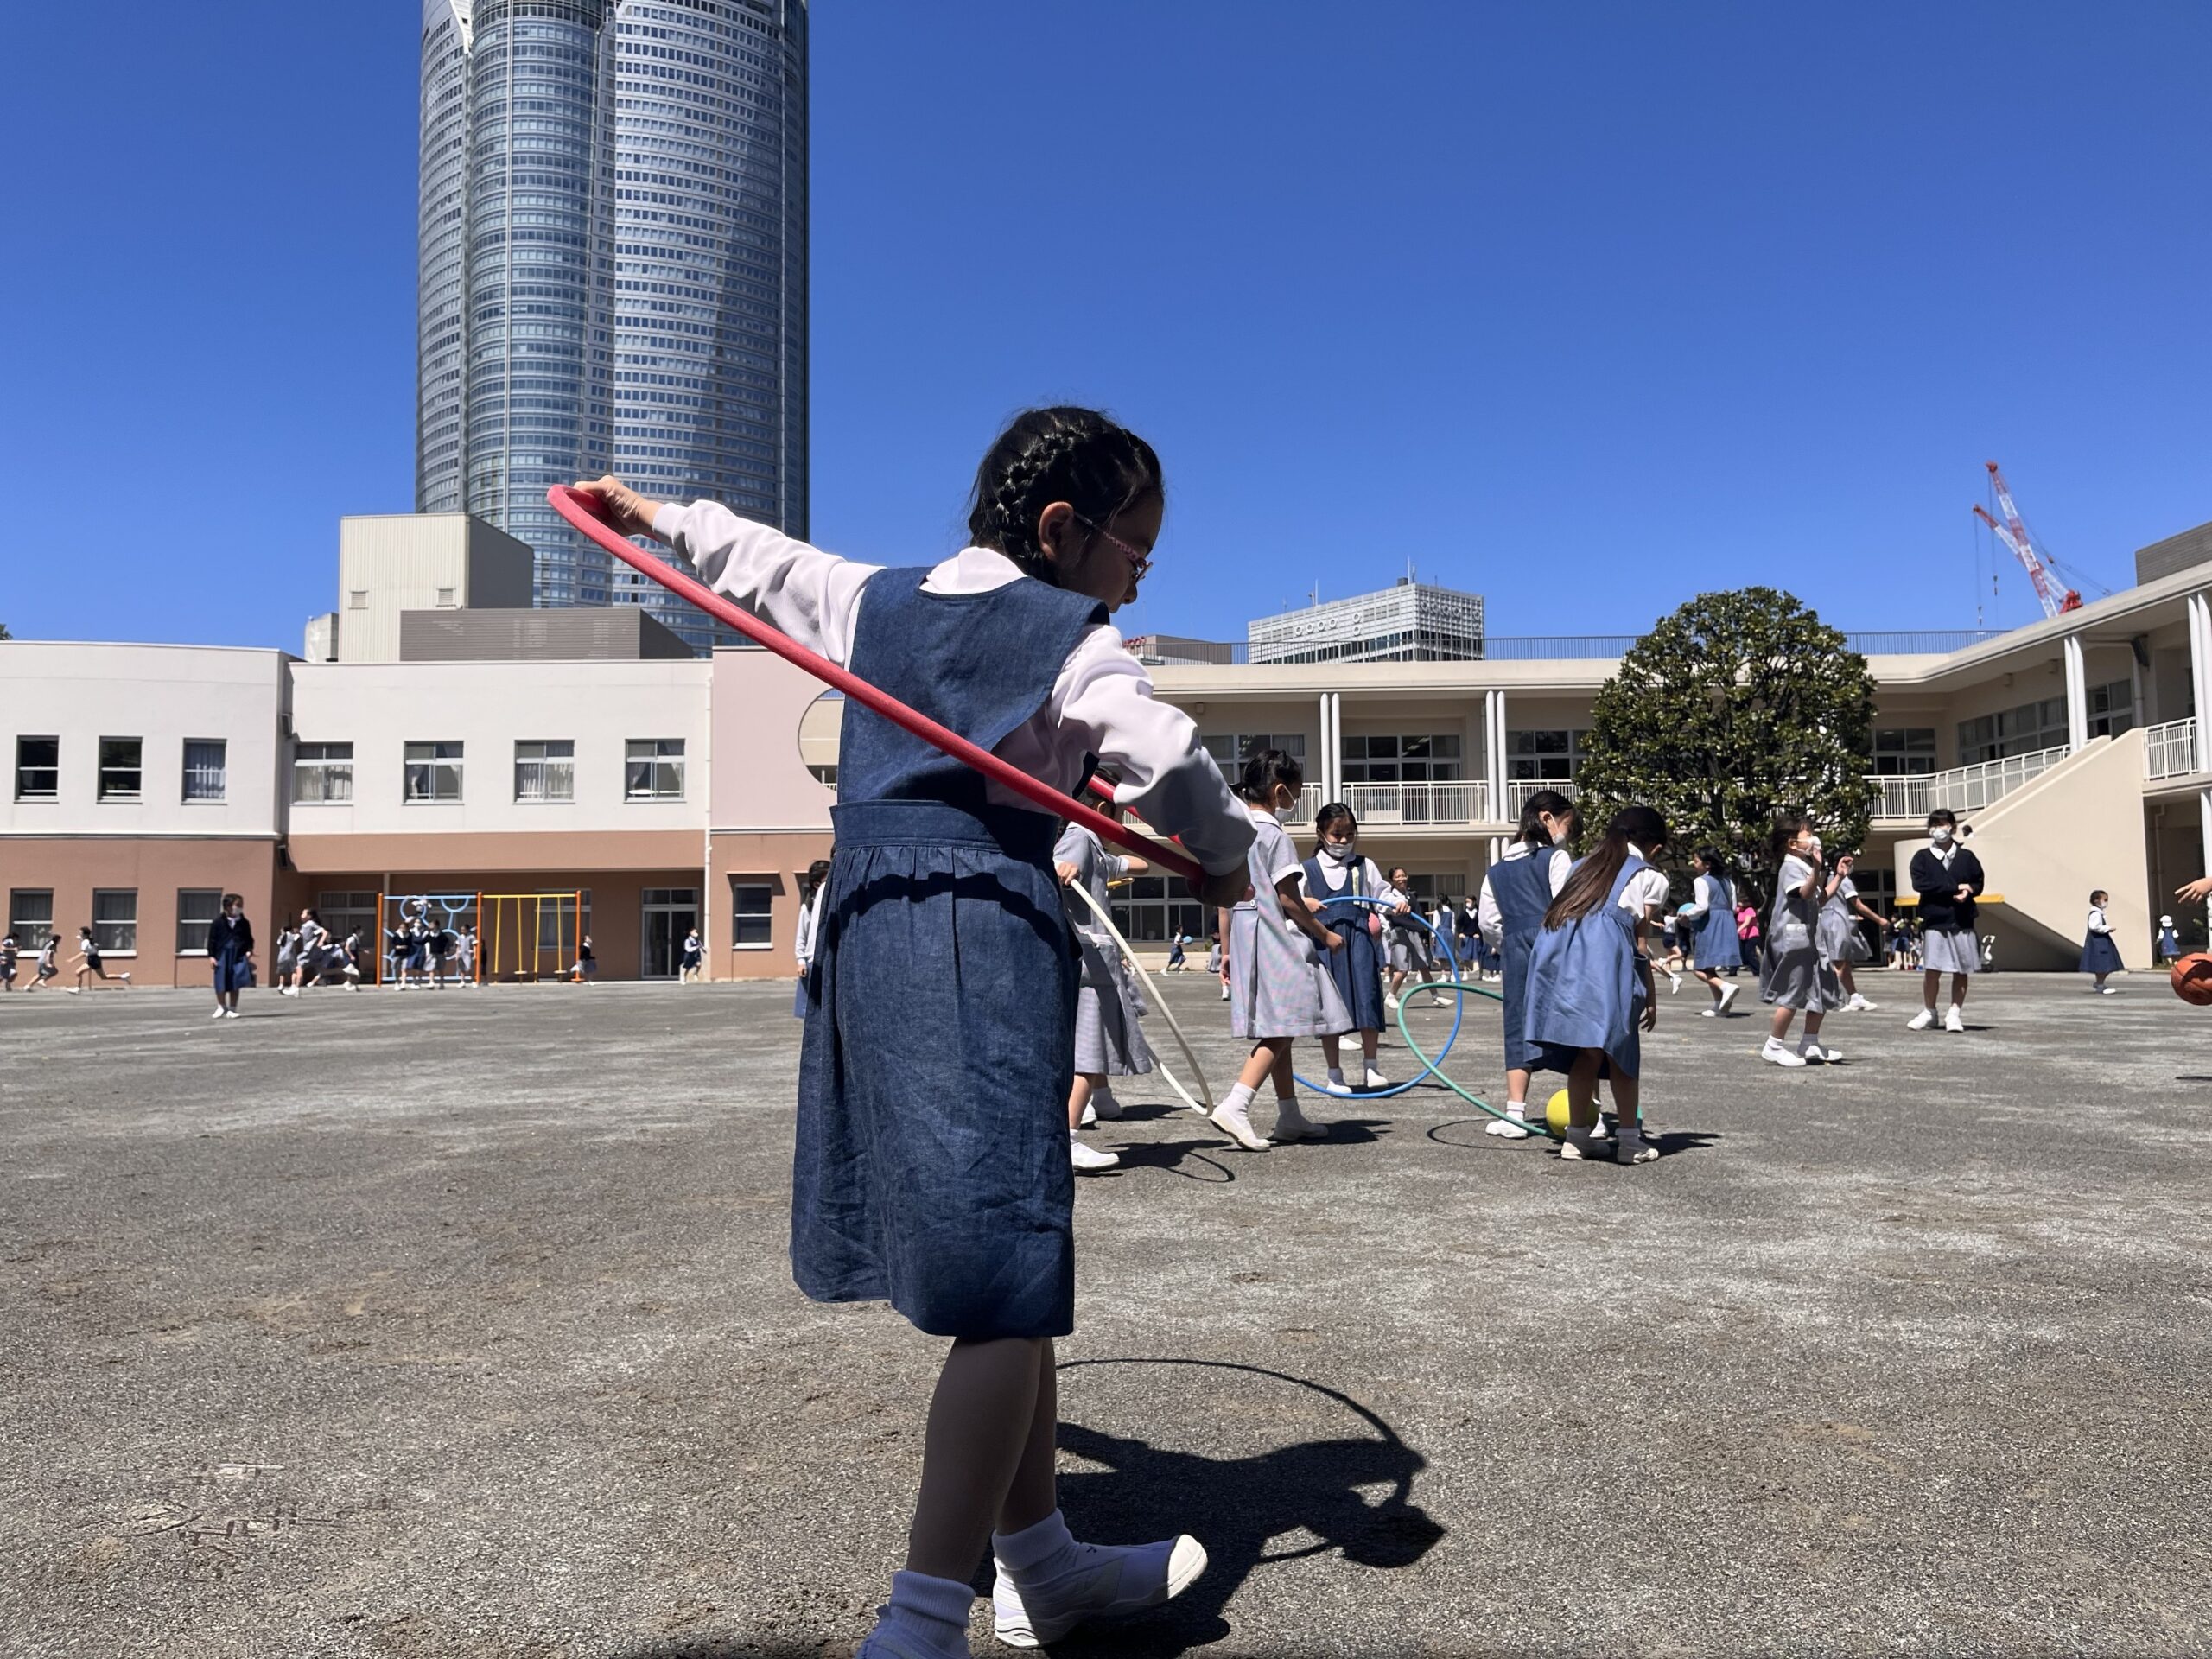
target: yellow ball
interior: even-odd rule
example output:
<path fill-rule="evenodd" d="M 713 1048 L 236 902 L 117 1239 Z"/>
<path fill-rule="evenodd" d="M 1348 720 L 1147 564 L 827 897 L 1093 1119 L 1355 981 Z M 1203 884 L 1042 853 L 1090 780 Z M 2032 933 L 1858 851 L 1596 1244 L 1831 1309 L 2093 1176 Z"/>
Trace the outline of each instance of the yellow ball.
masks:
<path fill-rule="evenodd" d="M 1546 1122 L 1554 1135 L 1562 1135 L 1569 1126 L 1571 1119 L 1568 1091 L 1562 1088 L 1550 1096 L 1546 1104 Z"/>

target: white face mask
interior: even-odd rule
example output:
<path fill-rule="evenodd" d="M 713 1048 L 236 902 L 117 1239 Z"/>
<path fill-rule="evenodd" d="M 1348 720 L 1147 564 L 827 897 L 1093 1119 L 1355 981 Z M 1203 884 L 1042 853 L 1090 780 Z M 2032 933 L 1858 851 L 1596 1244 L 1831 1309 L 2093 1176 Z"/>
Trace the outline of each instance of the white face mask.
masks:
<path fill-rule="evenodd" d="M 1347 842 L 1343 843 L 1323 842 L 1322 852 L 1338 864 L 1349 864 L 1357 856 L 1355 843 Z"/>
<path fill-rule="evenodd" d="M 1938 847 L 1949 843 L 1953 838 L 1954 831 L 1948 827 L 1938 826 L 1930 831 L 1931 841 Z"/>

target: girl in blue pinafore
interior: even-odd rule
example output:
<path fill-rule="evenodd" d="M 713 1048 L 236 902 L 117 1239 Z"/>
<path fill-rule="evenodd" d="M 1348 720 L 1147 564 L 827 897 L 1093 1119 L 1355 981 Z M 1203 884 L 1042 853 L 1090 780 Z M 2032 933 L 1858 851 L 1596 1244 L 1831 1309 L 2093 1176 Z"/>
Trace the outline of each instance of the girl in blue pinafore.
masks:
<path fill-rule="evenodd" d="M 1533 1072 L 1543 1065 L 1542 1053 L 1525 1035 L 1529 963 L 1546 912 L 1564 886 L 1574 860 L 1566 846 L 1580 834 L 1580 818 L 1573 802 L 1559 791 L 1540 789 L 1527 799 L 1515 842 L 1486 875 L 1478 900 L 1478 920 L 1482 938 L 1498 957 L 1503 977 L 1503 1032 L 1507 1080 L 1506 1118 L 1491 1120 L 1485 1133 L 1510 1139 L 1527 1138 L 1526 1102 Z"/>
<path fill-rule="evenodd" d="M 1614 1155 L 1620 1163 L 1644 1164 L 1659 1155 L 1643 1138 L 1640 1115 L 1640 1031 L 1652 1029 L 1656 1019 L 1650 963 L 1641 945 L 1654 909 L 1667 897 L 1667 878 L 1646 861 L 1663 848 L 1669 833 L 1662 815 L 1649 807 L 1630 807 L 1616 814 L 1597 849 L 1577 864 L 1548 907 L 1531 954 L 1523 1033 L 1548 1065 L 1567 1071 L 1570 1122 L 1560 1145 L 1560 1157 L 1576 1160 L 1593 1156 L 1592 1138 L 1599 1123 L 1597 1090 L 1601 1067 L 1610 1075 L 1618 1116 Z"/>
<path fill-rule="evenodd" d="M 1344 949 L 1329 953 L 1325 963 L 1361 1038 L 1364 1089 L 1389 1088 L 1389 1081 L 1376 1065 L 1384 1014 L 1382 978 L 1387 959 L 1382 943 L 1382 912 L 1352 899 L 1383 898 L 1387 889 L 1380 871 L 1357 851 L 1357 821 L 1349 806 L 1330 803 L 1316 817 L 1317 855 L 1304 863 L 1305 898 L 1319 922 L 1344 939 Z M 1327 1064 L 1327 1092 L 1342 1096 L 1354 1092 L 1342 1069 L 1340 1036 L 1325 1034 L 1320 1039 Z M 1402 914 L 1410 908 L 1401 900 L 1396 910 Z"/>
<path fill-rule="evenodd" d="M 1692 975 L 1707 986 L 1713 999 L 1713 1007 L 1702 1011 L 1703 1017 L 1725 1017 L 1742 987 L 1722 980 L 1743 965 L 1741 943 L 1735 918 L 1736 888 L 1727 872 L 1726 856 L 1711 845 L 1700 848 L 1693 856 L 1694 898 L 1679 914 L 1693 931 Z"/>
<path fill-rule="evenodd" d="M 886 1299 L 924 1332 L 954 1338 L 928 1412 L 921 1485 L 906 1560 L 861 1659 L 966 1656 L 970 1578 L 987 1541 L 995 1560 L 995 1628 L 1011 1646 L 1052 1642 L 1084 1618 L 1150 1606 L 1181 1591 L 1205 1567 L 1205 1551 L 1187 1536 L 1123 1550 L 1076 1543 L 1055 1504 L 1056 1371 L 1052 1338 L 1071 1330 L 1073 1313 L 1072 1185 L 1064 1113 L 1072 1074 L 1077 965 L 1050 856 L 1059 822 L 849 699 L 840 752 L 836 855 L 820 897 L 802 1052 L 793 1187 L 791 1265 L 801 1288 L 820 1301 Z M 829 556 L 710 503 L 660 505 L 607 478 L 587 486 L 621 534 L 652 534 L 692 560 L 706 582 L 799 641 L 1062 792 L 1078 788 L 1096 758 L 1119 766 L 1117 798 L 1182 843 L 1209 873 L 1198 900 L 1224 904 L 1242 892 L 1250 832 L 1186 715 L 1152 698 L 1147 675 L 1105 620 L 1108 610 L 1134 597 L 1165 507 L 1157 457 L 1143 442 L 1092 410 L 1047 408 L 1017 416 L 979 467 L 969 522 L 973 545 L 934 567 L 885 570 Z"/>
<path fill-rule="evenodd" d="M 2104 982 L 2110 974 L 2124 970 L 2107 913 L 2108 893 L 2101 889 L 2093 892 L 2079 970 L 2094 976 L 2092 991 L 2105 995 L 2118 994 Z"/>

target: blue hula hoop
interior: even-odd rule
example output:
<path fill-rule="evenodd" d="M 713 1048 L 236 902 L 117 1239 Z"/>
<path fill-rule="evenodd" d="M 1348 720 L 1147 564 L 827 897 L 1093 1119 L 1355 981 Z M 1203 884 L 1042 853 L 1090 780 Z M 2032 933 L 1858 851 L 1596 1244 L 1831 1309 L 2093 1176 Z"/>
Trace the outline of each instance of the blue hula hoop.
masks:
<path fill-rule="evenodd" d="M 1379 1090 L 1354 1090 L 1341 1095 L 1294 1072 L 1294 1079 L 1310 1092 L 1333 1100 L 1378 1100 L 1394 1097 L 1412 1089 L 1431 1074 L 1442 1080 L 1441 1064 L 1450 1052 L 1461 1030 L 1466 1001 L 1465 995 L 1454 997 L 1454 1020 L 1446 1042 L 1433 1058 L 1421 1057 L 1422 1070 L 1406 1081 Z M 1446 960 L 1452 963 L 1453 984 L 1457 984 L 1457 954 L 1441 931 L 1414 910 L 1410 918 L 1432 933 Z M 1348 894 L 1332 896 L 1330 903 L 1351 902 L 1384 911 L 1395 911 L 1394 902 Z"/>

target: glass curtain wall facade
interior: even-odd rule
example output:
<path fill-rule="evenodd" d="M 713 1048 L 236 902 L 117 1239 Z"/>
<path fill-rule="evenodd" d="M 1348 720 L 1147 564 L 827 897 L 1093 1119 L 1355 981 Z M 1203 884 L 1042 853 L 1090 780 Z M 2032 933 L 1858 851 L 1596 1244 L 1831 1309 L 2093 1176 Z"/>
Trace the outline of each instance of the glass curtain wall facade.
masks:
<path fill-rule="evenodd" d="M 548 486 L 612 470 L 664 499 L 710 497 L 801 537 L 807 529 L 807 38 L 804 0 L 426 0 L 423 40 L 417 510 L 467 508 L 534 547 L 539 606 L 642 603 L 700 651 L 730 636 L 568 531 L 543 500 Z"/>

